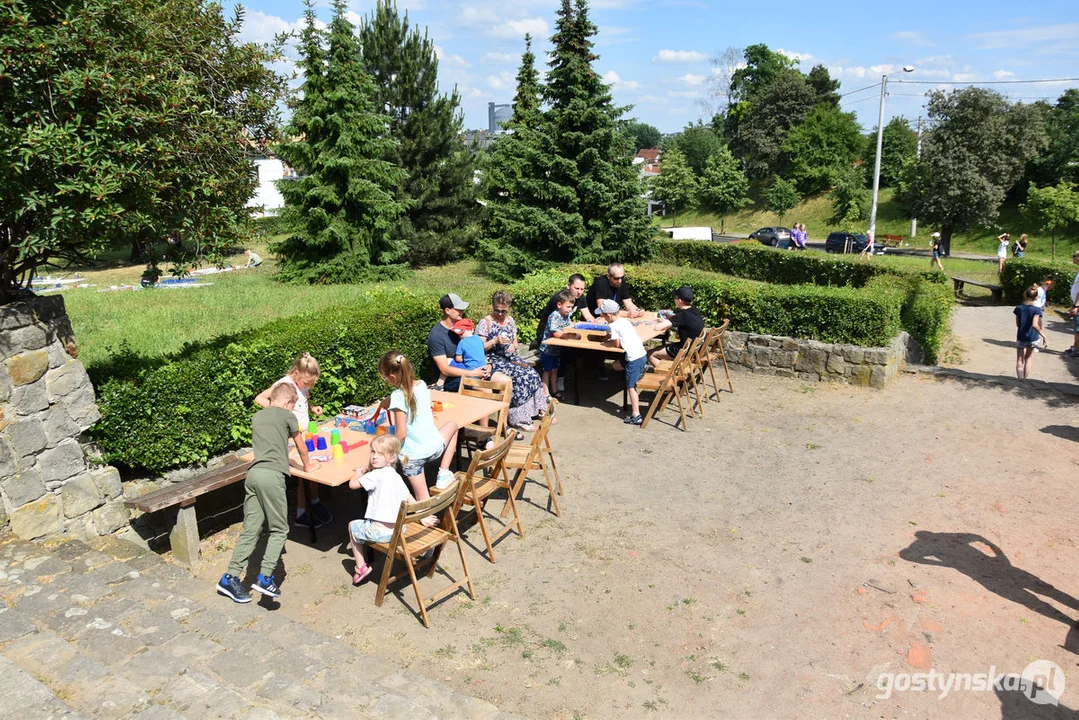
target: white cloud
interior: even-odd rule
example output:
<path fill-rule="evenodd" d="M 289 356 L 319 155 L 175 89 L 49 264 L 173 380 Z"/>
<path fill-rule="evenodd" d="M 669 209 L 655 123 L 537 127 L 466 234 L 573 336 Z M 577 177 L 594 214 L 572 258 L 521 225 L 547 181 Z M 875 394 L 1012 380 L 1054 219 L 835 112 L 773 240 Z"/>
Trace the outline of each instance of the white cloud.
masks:
<path fill-rule="evenodd" d="M 442 66 L 451 67 L 466 68 L 470 67 L 470 63 L 458 54 L 447 54 L 443 48 L 436 44 L 434 47 L 436 56 Z"/>
<path fill-rule="evenodd" d="M 640 83 L 636 81 L 622 80 L 615 70 L 611 70 L 604 74 L 602 78 L 604 82 L 618 89 L 624 89 L 635 93 L 640 87 Z"/>
<path fill-rule="evenodd" d="M 696 90 L 688 90 L 684 91 L 668 90 L 667 95 L 671 97 L 683 97 L 696 98 L 701 96 L 700 91 Z"/>
<path fill-rule="evenodd" d="M 685 63 L 702 62 L 708 60 L 708 56 L 702 53 L 695 51 L 661 49 L 657 56 L 653 57 L 652 62 L 667 63 Z"/>
<path fill-rule="evenodd" d="M 778 48 L 776 52 L 788 58 L 799 62 L 800 63 L 804 62 L 808 63 L 809 61 L 813 60 L 814 56 L 808 53 L 802 53 L 786 50 L 782 48 Z"/>
<path fill-rule="evenodd" d="M 1063 23 L 1055 25 L 969 34 L 966 38 L 979 49 L 1004 49 L 1027 48 L 1049 43 L 1079 43 L 1079 23 Z"/>
<path fill-rule="evenodd" d="M 498 37 L 514 38 L 518 39 L 523 38 L 526 34 L 530 34 L 534 37 L 544 37 L 549 34 L 549 27 L 547 22 L 542 16 L 517 20 L 508 20 L 504 23 L 492 29 L 490 33 Z"/>
<path fill-rule="evenodd" d="M 676 79 L 677 81 L 690 86 L 697 86 L 701 85 L 705 82 L 706 78 L 704 75 L 700 75 L 688 73 Z"/>
<path fill-rule="evenodd" d="M 268 43 L 272 42 L 277 34 L 299 30 L 305 25 L 302 18 L 291 22 L 277 16 L 269 15 L 257 10 L 245 12 L 243 26 L 240 33 L 240 39 L 245 42 Z"/>
<path fill-rule="evenodd" d="M 922 31 L 914 30 L 905 30 L 892 33 L 890 37 L 906 44 L 916 46 L 930 46 L 933 44 L 925 35 Z"/>
<path fill-rule="evenodd" d="M 1015 77 L 1015 73 L 1013 72 L 1001 69 L 1002 70 L 997 70 L 992 73 L 993 77 L 998 80 L 1003 80 L 1010 79 Z"/>
<path fill-rule="evenodd" d="M 506 88 L 515 86 L 515 78 L 513 74 L 505 71 L 495 75 L 487 75 L 486 80 L 489 87 L 495 90 L 501 90 Z"/>
<path fill-rule="evenodd" d="M 483 55 L 482 60 L 484 63 L 496 64 L 515 63 L 520 61 L 522 55 L 513 53 L 493 52 L 488 52 Z"/>

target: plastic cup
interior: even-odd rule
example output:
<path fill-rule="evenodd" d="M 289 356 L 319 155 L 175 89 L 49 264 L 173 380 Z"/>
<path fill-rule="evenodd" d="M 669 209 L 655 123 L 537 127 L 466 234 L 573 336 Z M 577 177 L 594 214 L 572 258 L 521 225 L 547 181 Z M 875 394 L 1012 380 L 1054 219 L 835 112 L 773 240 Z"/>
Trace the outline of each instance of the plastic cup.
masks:
<path fill-rule="evenodd" d="M 341 459 L 344 453 L 340 445 L 334 445 L 332 452 L 334 459 Z"/>
<path fill-rule="evenodd" d="M 432 408 L 433 412 L 443 412 L 443 405 L 442 401 L 433 401 Z"/>
<path fill-rule="evenodd" d="M 308 452 L 313 452 L 316 447 L 314 439 L 307 438 L 305 442 L 306 448 Z"/>
<path fill-rule="evenodd" d="M 374 422 L 370 420 L 364 422 L 364 430 L 366 434 L 373 435 L 376 431 L 376 427 Z"/>
<path fill-rule="evenodd" d="M 317 439 L 317 444 L 316 446 L 318 450 L 327 450 L 327 445 L 326 438 L 320 435 Z"/>
<path fill-rule="evenodd" d="M 307 432 L 311 434 L 314 434 L 318 432 L 318 427 L 316 421 L 312 420 L 313 421 L 309 421 Z"/>
<path fill-rule="evenodd" d="M 336 428 L 331 431 L 330 442 L 331 445 L 338 445 L 340 442 L 340 431 Z"/>
<path fill-rule="evenodd" d="M 380 425 L 376 428 L 376 435 L 382 435 L 386 434 L 387 430 L 386 426 Z"/>
<path fill-rule="evenodd" d="M 342 440 L 339 444 L 338 447 L 340 447 L 343 454 L 347 454 L 349 452 L 349 448 L 348 443 Z"/>

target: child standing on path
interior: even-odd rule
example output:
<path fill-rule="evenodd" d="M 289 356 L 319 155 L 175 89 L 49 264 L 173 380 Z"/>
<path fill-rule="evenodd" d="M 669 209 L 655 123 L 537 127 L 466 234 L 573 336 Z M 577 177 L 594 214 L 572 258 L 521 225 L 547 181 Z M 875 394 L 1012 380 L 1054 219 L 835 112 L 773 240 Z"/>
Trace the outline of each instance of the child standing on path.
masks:
<path fill-rule="evenodd" d="M 570 290 L 563 290 L 556 298 L 556 308 L 548 317 L 541 340 L 540 351 L 541 366 L 543 371 L 542 379 L 550 395 L 561 399 L 558 390 L 558 372 L 560 368 L 560 347 L 546 343 L 550 338 L 561 338 L 567 329 L 572 323 L 571 316 L 574 311 L 575 298 Z"/>
<path fill-rule="evenodd" d="M 318 361 L 308 353 L 303 353 L 297 357 L 288 373 L 269 388 L 258 395 L 255 399 L 255 403 L 265 408 L 269 405 L 269 397 L 273 389 L 282 384 L 291 385 L 297 392 L 294 413 L 301 432 L 306 432 L 310 421 L 308 397 L 309 391 L 320 377 L 320 367 Z M 318 484 L 311 484 L 313 518 L 308 518 L 306 512 L 306 500 L 303 482 L 297 485 L 297 495 L 296 518 L 297 525 L 308 526 L 313 522 L 316 528 L 332 522 L 333 516 L 321 502 L 318 496 Z M 322 414 L 323 410 L 322 406 L 314 406 L 311 410 L 317 416 Z"/>
<path fill-rule="evenodd" d="M 381 378 L 396 388 L 380 405 L 380 409 L 389 409 L 397 437 L 408 460 L 402 467 L 416 501 L 428 500 L 430 495 L 424 475 L 424 465 L 441 458 L 436 487 L 443 488 L 451 484 L 454 478 L 448 468 L 456 451 L 458 426 L 453 420 L 436 427 L 431 405 L 431 395 L 426 383 L 416 380 L 411 364 L 400 352 L 392 351 L 382 356 L 378 368 Z"/>
<path fill-rule="evenodd" d="M 645 369 L 646 363 L 646 350 L 631 320 L 618 316 L 618 305 L 614 300 L 606 299 L 600 302 L 595 314 L 604 318 L 610 325 L 609 333 L 612 343 L 625 351 L 624 369 L 626 385 L 631 407 L 631 415 L 623 419 L 625 424 L 642 425 L 643 419 L 640 413 L 639 396 L 636 386 Z"/>
<path fill-rule="evenodd" d="M 944 269 L 940 259 L 941 251 L 941 237 L 939 232 L 935 232 L 931 234 L 931 248 L 932 252 L 931 267 L 935 264 L 944 273 Z"/>
<path fill-rule="evenodd" d="M 998 263 L 998 274 L 1003 272 L 1006 260 L 1008 248 L 1010 243 L 1010 234 L 1006 232 L 998 236 L 998 243 L 999 243 L 997 251 Z"/>
<path fill-rule="evenodd" d="M 270 597 L 279 597 L 281 593 L 273 577 L 288 533 L 286 483 L 289 473 L 288 441 L 290 436 L 298 451 L 302 470 L 311 471 L 315 464 L 310 460 L 293 411 L 297 396 L 295 388 L 282 382 L 269 391 L 268 406 L 254 414 L 252 421 L 252 445 L 255 458 L 247 473 L 245 481 L 244 519 L 243 527 L 227 570 L 217 585 L 217 592 L 239 603 L 250 603 L 251 597 L 239 580 L 257 543 L 264 523 L 269 524 L 269 535 L 258 576 L 250 589 Z"/>
<path fill-rule="evenodd" d="M 371 441 L 371 458 L 369 466 L 363 471 L 357 470 L 356 476 L 349 481 L 349 487 L 354 490 L 364 489 L 368 492 L 367 505 L 364 519 L 352 521 L 349 525 L 349 537 L 355 564 L 352 584 L 360 584 L 373 570 L 368 563 L 365 551 L 367 543 L 388 543 L 391 539 L 402 502 L 415 502 L 406 485 L 400 453 L 402 444 L 395 435 L 379 435 Z"/>
<path fill-rule="evenodd" d="M 1035 305 L 1038 295 L 1038 285 L 1033 285 L 1024 292 L 1024 303 L 1016 307 L 1013 311 L 1016 317 L 1017 333 L 1016 345 L 1017 351 L 1017 360 L 1016 371 L 1018 379 L 1027 379 L 1031 368 L 1033 353 L 1039 339 L 1045 344 L 1045 338 L 1042 327 L 1043 309 Z"/>

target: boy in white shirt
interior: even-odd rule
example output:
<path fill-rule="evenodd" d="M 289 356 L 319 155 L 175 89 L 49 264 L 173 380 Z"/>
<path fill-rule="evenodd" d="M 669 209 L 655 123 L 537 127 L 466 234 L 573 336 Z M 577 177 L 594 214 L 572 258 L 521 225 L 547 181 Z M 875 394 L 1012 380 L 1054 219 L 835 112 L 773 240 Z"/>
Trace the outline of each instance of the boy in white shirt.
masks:
<path fill-rule="evenodd" d="M 636 386 L 646 367 L 647 361 L 645 348 L 635 328 L 630 320 L 619 316 L 619 306 L 614 300 L 606 299 L 601 301 L 595 313 L 597 317 L 602 316 L 609 324 L 610 341 L 625 351 L 624 364 L 626 385 L 632 413 L 624 419 L 624 423 L 641 426 L 643 422 L 639 405 L 639 396 Z"/>

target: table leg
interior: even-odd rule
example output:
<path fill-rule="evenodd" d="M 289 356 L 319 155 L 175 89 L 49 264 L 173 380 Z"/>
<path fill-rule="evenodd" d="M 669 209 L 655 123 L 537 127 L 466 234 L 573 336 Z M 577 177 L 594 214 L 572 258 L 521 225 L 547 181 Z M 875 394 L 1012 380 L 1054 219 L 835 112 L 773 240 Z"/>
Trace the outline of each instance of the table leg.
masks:
<path fill-rule="evenodd" d="M 306 506 L 305 511 L 311 525 L 311 543 L 315 544 L 317 540 L 316 522 L 313 513 L 313 508 L 311 488 L 311 484 L 310 480 L 306 478 L 301 478 L 304 485 Z"/>
<path fill-rule="evenodd" d="M 579 378 L 583 367 L 582 360 L 582 353 L 579 351 L 574 353 L 575 362 L 574 363 L 574 383 L 575 403 L 580 406 Z"/>

